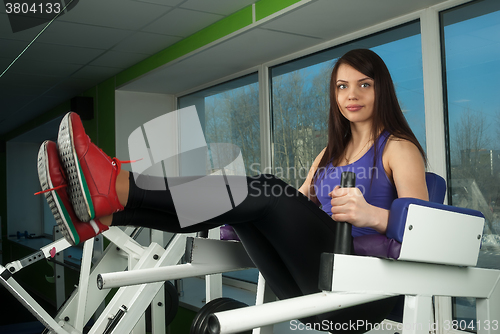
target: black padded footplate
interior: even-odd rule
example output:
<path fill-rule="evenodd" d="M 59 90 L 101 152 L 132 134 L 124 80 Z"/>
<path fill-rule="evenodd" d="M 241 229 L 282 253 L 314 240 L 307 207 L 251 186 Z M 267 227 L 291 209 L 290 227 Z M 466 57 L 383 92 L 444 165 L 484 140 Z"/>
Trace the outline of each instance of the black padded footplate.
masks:
<path fill-rule="evenodd" d="M 5 269 L 1 274 L 0 276 L 6 281 L 12 276 L 11 272 L 9 270 Z"/>
<path fill-rule="evenodd" d="M 321 254 L 319 275 L 318 288 L 323 291 L 332 291 L 333 272 L 334 258 L 334 253 L 323 253 Z"/>
<path fill-rule="evenodd" d="M 185 258 L 185 259 L 187 263 L 191 263 L 192 262 L 192 258 L 194 243 L 194 238 L 192 237 L 187 237 L 186 241 Z"/>

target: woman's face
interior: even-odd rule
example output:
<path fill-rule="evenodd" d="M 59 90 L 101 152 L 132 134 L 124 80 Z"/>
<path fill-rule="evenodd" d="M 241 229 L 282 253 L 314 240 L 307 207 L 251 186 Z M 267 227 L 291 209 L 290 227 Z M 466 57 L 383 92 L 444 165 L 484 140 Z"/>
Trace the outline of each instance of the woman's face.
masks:
<path fill-rule="evenodd" d="M 344 117 L 353 123 L 371 122 L 373 114 L 375 97 L 374 80 L 368 77 L 347 64 L 341 64 L 338 69 L 336 81 L 336 93 L 337 103 L 340 110 Z"/>

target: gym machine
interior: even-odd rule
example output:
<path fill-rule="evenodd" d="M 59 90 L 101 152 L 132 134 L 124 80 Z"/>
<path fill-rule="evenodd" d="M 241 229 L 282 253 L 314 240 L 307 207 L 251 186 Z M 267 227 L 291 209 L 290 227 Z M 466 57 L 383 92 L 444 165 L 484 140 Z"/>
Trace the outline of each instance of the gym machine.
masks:
<path fill-rule="evenodd" d="M 18 299 L 46 328 L 45 333 L 56 333 L 65 334 L 82 332 L 111 290 L 99 290 L 96 283 L 98 274 L 109 272 L 155 268 L 162 266 L 177 265 L 184 254 L 186 239 L 194 235 L 187 234 L 174 236 L 165 249 L 154 241 L 146 248 L 134 240 L 141 229 L 128 228 L 124 230 L 113 227 L 101 234 L 111 241 L 99 261 L 92 266 L 94 238 L 84 242 L 79 283 L 75 290 L 58 311 L 54 318 L 45 311 L 41 305 L 15 280 L 14 275 L 24 268 L 40 260 L 53 259 L 57 254 L 72 246 L 63 238 L 58 240 L 42 248 L 37 252 L 23 259 L 9 263 L 4 267 L 0 265 L 0 283 Z M 146 333 L 144 312 L 151 304 L 152 329 L 153 333 L 166 333 L 166 327 L 176 314 L 178 302 L 177 289 L 169 282 L 161 282 L 120 288 L 95 321 L 88 333 L 127 333 L 142 334 Z"/>
<path fill-rule="evenodd" d="M 443 205 L 444 191 L 444 180 L 429 172 L 427 180 L 431 202 L 407 198 L 396 199 L 391 209 L 387 234 L 354 238 L 354 248 L 358 256 L 349 253 L 323 254 L 319 285 L 320 293 L 278 301 L 271 297 L 263 279 L 259 278 L 256 305 L 250 306 L 225 298 L 207 298 L 207 305 L 199 311 L 192 328 L 192 334 L 213 333 L 271 333 L 273 324 L 309 316 L 398 295 L 405 295 L 403 323 L 398 332 L 405 334 L 425 334 L 443 323 L 434 323 L 431 317 L 433 296 L 477 298 L 477 334 L 500 333 L 498 314 L 500 314 L 500 271 L 476 268 L 485 219 L 480 212 Z M 133 238 L 131 229 L 121 230 L 114 227 L 102 234 L 113 243 L 107 248 L 99 262 L 91 269 L 90 265 L 93 240 L 87 241 L 84 246 L 79 286 L 53 319 L 15 281 L 13 275 L 32 262 L 51 257 L 71 246 L 62 238 L 27 258 L 8 264 L 5 268 L 0 266 L 0 282 L 16 296 L 48 329 L 47 333 L 80 333 L 111 288 L 118 287 L 118 291 L 92 326 L 90 333 L 141 333 L 145 309 L 150 305 L 159 305 L 157 300 L 164 300 L 166 294 L 160 292 L 166 281 L 180 278 L 214 274 L 253 267 L 240 242 L 201 238 L 190 235 L 175 235 L 165 249 L 155 242 L 148 247 L 140 246 Z M 165 333 L 165 321 L 154 321 L 154 333 Z M 188 263 L 178 264 L 183 254 Z M 436 183 L 442 183 L 439 190 L 433 189 Z"/>

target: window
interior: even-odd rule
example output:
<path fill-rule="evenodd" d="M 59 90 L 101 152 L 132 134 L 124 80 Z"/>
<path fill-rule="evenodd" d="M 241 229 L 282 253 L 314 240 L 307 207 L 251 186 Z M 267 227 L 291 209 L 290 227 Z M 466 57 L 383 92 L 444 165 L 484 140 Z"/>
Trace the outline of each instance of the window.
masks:
<path fill-rule="evenodd" d="M 255 165 L 260 166 L 261 155 L 260 142 L 259 97 L 258 74 L 252 74 L 181 97 L 178 99 L 179 109 L 190 106 L 195 105 L 201 122 L 207 144 L 214 143 L 231 143 L 241 148 L 247 175 L 255 175 Z"/>
<path fill-rule="evenodd" d="M 274 173 L 295 187 L 300 187 L 305 178 L 314 159 L 326 145 L 329 103 L 329 78 L 336 59 L 351 49 L 370 48 L 386 62 L 394 82 L 401 107 L 412 129 L 420 143 L 425 149 L 425 127 L 420 27 L 419 22 L 414 22 L 392 29 L 280 65 L 271 68 L 272 86 L 272 117 Z"/>
<path fill-rule="evenodd" d="M 441 13 L 446 87 L 445 86 L 449 147 L 448 152 L 450 199 L 452 205 L 480 210 L 486 217 L 485 228 L 477 267 L 500 269 L 500 190 L 498 186 L 500 177 L 500 100 L 496 87 L 496 79 L 500 74 L 500 66 L 498 62 L 500 55 L 500 3 L 496 0 L 487 0 L 474 2 Z M 474 298 L 455 298 L 453 305 L 453 318 L 460 320 L 464 320 L 468 323 L 476 318 Z"/>
<path fill-rule="evenodd" d="M 251 176 L 260 172 L 261 151 L 260 144 L 259 95 L 258 75 L 255 73 L 178 98 L 179 109 L 190 106 L 195 105 L 201 122 L 207 144 L 216 143 L 232 143 L 241 149 L 245 165 L 246 175 Z M 258 269 L 251 269 L 224 274 L 224 276 L 257 283 Z"/>

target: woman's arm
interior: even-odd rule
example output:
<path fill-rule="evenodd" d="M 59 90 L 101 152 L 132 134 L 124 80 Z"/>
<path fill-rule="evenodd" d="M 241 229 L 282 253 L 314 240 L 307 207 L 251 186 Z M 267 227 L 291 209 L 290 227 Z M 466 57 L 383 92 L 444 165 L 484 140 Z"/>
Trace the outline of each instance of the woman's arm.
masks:
<path fill-rule="evenodd" d="M 357 227 L 365 228 L 366 227 L 372 228 L 383 235 L 386 232 L 389 215 L 389 210 L 384 209 L 371 205 L 366 202 L 362 193 L 359 188 L 341 188 L 337 185 L 329 195 L 332 199 L 331 202 L 332 206 L 331 211 L 332 213 L 331 218 L 336 221 L 347 222 Z"/>
<path fill-rule="evenodd" d="M 306 196 L 312 201 L 318 205 L 319 205 L 319 202 L 317 198 L 314 190 L 314 186 L 312 183 L 313 178 L 315 173 L 326 149 L 325 147 L 315 159 L 302 186 L 298 189 L 302 194 Z"/>
<path fill-rule="evenodd" d="M 425 177 L 425 168 L 424 161 L 417 147 L 412 143 L 406 140 L 392 139 L 387 144 L 386 151 L 383 156 L 383 162 L 389 177 L 393 182 L 397 190 L 398 198 L 407 197 L 416 198 L 424 200 L 428 200 L 428 192 Z"/>
<path fill-rule="evenodd" d="M 424 161 L 417 147 L 409 141 L 397 139 L 390 139 L 386 146 L 383 156 L 384 169 L 388 176 L 395 186 L 399 197 L 410 197 L 428 200 L 428 194 L 425 179 L 425 168 Z M 332 218 L 337 221 L 346 221 L 358 227 L 370 227 L 382 234 L 386 232 L 389 214 L 389 210 L 382 209 L 368 204 L 358 188 L 342 188 L 336 187 L 330 195 L 332 198 Z"/>

